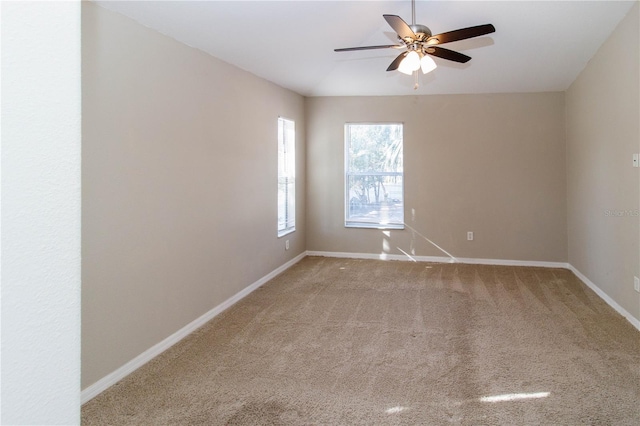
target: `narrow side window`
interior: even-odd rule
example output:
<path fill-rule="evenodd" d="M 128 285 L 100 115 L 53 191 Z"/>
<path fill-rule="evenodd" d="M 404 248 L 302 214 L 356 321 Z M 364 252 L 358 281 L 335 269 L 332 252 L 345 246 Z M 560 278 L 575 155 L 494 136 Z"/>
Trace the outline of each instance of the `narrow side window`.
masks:
<path fill-rule="evenodd" d="M 278 224 L 278 235 L 279 237 L 295 231 L 295 122 L 282 118 L 278 118 Z"/>

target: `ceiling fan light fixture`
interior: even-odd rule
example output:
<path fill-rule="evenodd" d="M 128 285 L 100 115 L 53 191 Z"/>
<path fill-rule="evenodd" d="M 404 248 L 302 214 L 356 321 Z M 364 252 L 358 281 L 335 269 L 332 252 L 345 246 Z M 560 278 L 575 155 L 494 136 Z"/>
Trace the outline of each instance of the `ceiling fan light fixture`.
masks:
<path fill-rule="evenodd" d="M 437 66 L 434 60 L 427 54 L 425 54 L 420 61 L 420 67 L 422 71 L 423 74 L 426 74 L 436 69 Z"/>
<path fill-rule="evenodd" d="M 412 50 L 407 54 L 398 67 L 398 71 L 399 71 L 405 74 L 410 75 L 415 71 L 421 68 L 421 62 L 420 55 L 416 51 Z"/>

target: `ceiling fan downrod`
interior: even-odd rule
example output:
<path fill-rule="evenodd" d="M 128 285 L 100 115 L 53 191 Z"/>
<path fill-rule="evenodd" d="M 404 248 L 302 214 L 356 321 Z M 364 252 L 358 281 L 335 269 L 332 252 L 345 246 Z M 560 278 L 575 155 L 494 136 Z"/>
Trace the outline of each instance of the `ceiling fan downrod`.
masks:
<path fill-rule="evenodd" d="M 412 26 L 414 26 L 416 25 L 415 18 L 415 0 L 412 0 Z"/>

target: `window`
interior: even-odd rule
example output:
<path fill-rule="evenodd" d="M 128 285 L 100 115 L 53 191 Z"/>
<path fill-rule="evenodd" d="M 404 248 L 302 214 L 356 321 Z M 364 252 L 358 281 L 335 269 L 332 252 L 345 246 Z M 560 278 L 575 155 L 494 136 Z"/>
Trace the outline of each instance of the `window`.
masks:
<path fill-rule="evenodd" d="M 295 231 L 295 122 L 282 118 L 278 118 L 278 235 L 279 237 Z"/>
<path fill-rule="evenodd" d="M 403 125 L 398 123 L 388 124 L 352 124 L 345 124 L 345 227 L 354 227 L 404 229 L 403 179 Z"/>

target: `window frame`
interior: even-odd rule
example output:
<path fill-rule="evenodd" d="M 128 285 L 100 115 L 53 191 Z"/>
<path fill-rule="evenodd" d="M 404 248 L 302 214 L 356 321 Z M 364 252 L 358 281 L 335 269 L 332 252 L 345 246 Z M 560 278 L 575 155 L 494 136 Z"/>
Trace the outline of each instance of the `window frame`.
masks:
<path fill-rule="evenodd" d="M 383 230 L 392 229 L 400 230 L 405 229 L 404 218 L 405 199 L 404 186 L 404 169 L 400 172 L 382 172 L 378 171 L 349 173 L 349 162 L 350 158 L 349 154 L 350 142 L 350 126 L 355 125 L 395 125 L 401 127 L 402 147 L 402 155 L 404 163 L 404 122 L 346 122 L 344 126 L 344 169 L 343 173 L 344 183 L 343 187 L 344 191 L 344 228 L 377 229 Z M 400 176 L 402 181 L 401 185 L 402 201 L 402 223 L 390 223 L 372 222 L 352 220 L 349 217 L 350 196 L 349 179 L 352 176 L 370 176 L 374 175 L 383 176 Z"/>
<path fill-rule="evenodd" d="M 296 202 L 296 190 L 295 177 L 296 171 L 295 148 L 296 142 L 295 131 L 295 121 L 279 115 L 277 123 L 277 140 L 278 144 L 277 157 L 277 237 L 279 238 L 295 232 L 296 212 L 295 206 Z M 281 212 L 280 208 L 281 204 L 281 200 L 280 181 L 282 177 L 286 178 L 285 189 L 285 199 L 284 203 L 285 213 L 285 217 L 284 226 L 281 226 Z M 288 123 L 292 126 L 293 141 L 286 139 L 287 127 Z M 292 173 L 287 173 L 287 165 L 292 165 L 293 169 Z M 291 191 L 293 199 L 290 198 L 289 190 Z M 283 167 L 286 176 L 282 175 Z M 281 159 L 285 163 L 281 164 Z M 291 178 L 292 182 L 287 181 Z"/>

